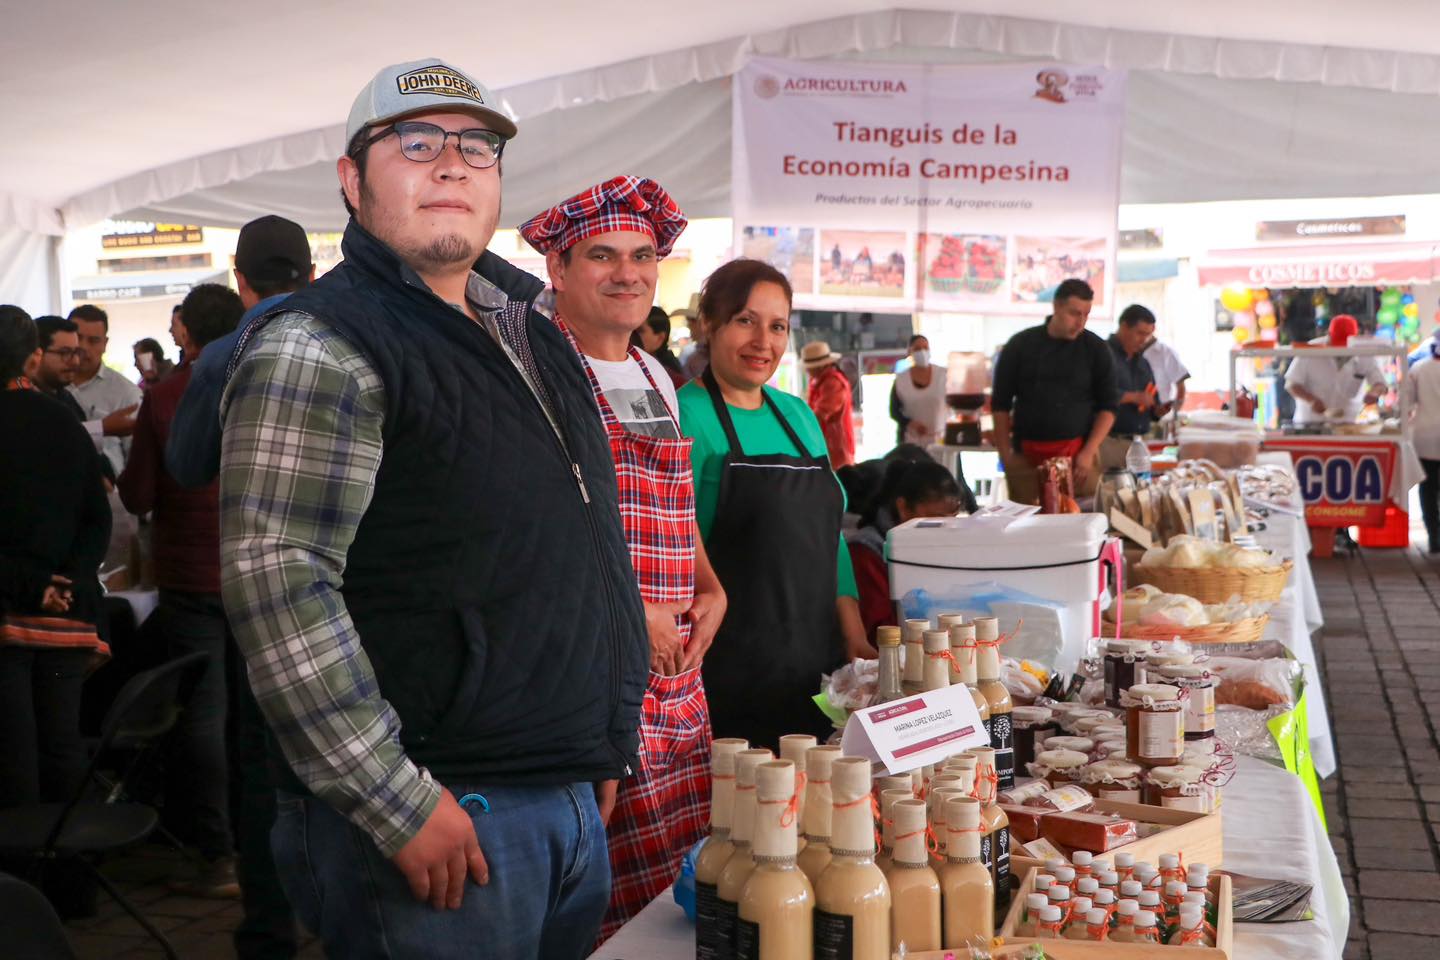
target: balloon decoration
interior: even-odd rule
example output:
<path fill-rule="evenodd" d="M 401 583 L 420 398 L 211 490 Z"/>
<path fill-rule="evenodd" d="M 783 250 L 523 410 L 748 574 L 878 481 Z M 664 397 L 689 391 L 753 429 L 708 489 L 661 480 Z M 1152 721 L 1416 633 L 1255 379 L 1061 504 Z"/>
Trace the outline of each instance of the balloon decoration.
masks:
<path fill-rule="evenodd" d="M 1257 322 L 1260 329 L 1265 330 L 1273 330 L 1276 326 L 1276 317 L 1272 311 L 1257 316 Z M 1256 306 L 1261 306 L 1266 305 L 1262 303 Z"/>
<path fill-rule="evenodd" d="M 1258 318 L 1263 318 L 1269 316 L 1273 316 L 1275 311 L 1274 304 L 1268 299 L 1257 299 L 1254 308 L 1254 312 Z"/>
<path fill-rule="evenodd" d="M 1399 319 L 1400 315 L 1395 305 L 1385 305 L 1382 299 L 1382 306 L 1376 311 L 1376 319 L 1377 325 L 1381 328 L 1391 328 L 1395 326 Z"/>
<path fill-rule="evenodd" d="M 1251 338 L 1251 333 L 1248 328 L 1237 325 L 1232 332 L 1235 342 L 1240 345 L 1247 343 Z"/>
<path fill-rule="evenodd" d="M 1226 309 L 1237 315 L 1250 310 L 1254 302 L 1254 296 L 1248 288 L 1237 286 L 1227 286 L 1222 291 L 1220 297 L 1222 303 Z"/>

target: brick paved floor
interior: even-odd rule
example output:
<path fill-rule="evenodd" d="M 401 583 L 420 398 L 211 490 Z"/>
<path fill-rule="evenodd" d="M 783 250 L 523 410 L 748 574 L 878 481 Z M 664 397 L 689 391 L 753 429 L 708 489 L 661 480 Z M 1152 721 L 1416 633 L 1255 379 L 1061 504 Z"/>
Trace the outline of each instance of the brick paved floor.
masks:
<path fill-rule="evenodd" d="M 1339 758 L 1339 773 L 1322 785 L 1329 831 L 1351 899 L 1352 918 L 1345 960 L 1387 960 L 1440 957 L 1440 751 L 1435 734 L 1440 727 L 1440 563 L 1413 547 L 1407 550 L 1363 550 L 1354 557 L 1312 562 L 1327 626 L 1317 643 Z M 1412 530 L 1412 542 L 1424 543 L 1423 530 Z"/>

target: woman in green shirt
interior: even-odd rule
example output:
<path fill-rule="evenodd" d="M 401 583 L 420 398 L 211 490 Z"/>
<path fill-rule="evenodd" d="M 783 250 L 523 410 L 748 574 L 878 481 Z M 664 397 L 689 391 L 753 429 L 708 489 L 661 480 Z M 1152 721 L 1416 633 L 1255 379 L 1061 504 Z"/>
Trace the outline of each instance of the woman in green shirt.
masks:
<path fill-rule="evenodd" d="M 819 687 L 820 676 L 854 656 L 876 656 L 863 633 L 851 560 L 839 532 L 845 494 L 831 471 L 820 426 L 803 399 L 765 387 L 789 345 L 791 289 L 785 275 L 759 260 L 736 260 L 721 267 L 705 282 L 700 305 L 711 363 L 703 377 L 679 390 L 682 431 L 692 439 L 698 526 L 716 573 L 732 602 L 702 667 L 715 737 L 745 737 L 754 745 L 776 747 L 780 734 L 827 732 L 828 723 L 810 700 Z"/>

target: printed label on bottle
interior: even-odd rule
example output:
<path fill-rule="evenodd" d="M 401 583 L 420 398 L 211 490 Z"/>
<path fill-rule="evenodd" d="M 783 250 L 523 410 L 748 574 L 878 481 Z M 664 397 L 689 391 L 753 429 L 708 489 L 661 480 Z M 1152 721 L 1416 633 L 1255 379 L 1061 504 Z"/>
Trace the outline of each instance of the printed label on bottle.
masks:
<path fill-rule="evenodd" d="M 993 854 L 993 835 L 989 834 L 982 834 L 980 844 L 980 856 L 981 862 L 988 872 L 993 876 L 994 871 Z"/>
<path fill-rule="evenodd" d="M 1142 761 L 1166 760 L 1180 757 L 1183 753 L 1184 727 L 1184 713 L 1179 710 L 1165 711 L 1141 711 L 1139 718 L 1138 730 L 1139 736 L 1139 755 Z"/>
<path fill-rule="evenodd" d="M 696 883 L 696 960 L 716 960 L 718 954 L 716 949 L 718 896 L 716 884 Z"/>
<path fill-rule="evenodd" d="M 1008 826 L 996 831 L 995 838 L 994 888 L 995 891 L 996 917 L 1004 916 L 1009 906 L 1011 894 L 1010 885 L 1010 832 Z"/>
<path fill-rule="evenodd" d="M 1213 689 L 1207 682 L 1205 686 L 1182 684 L 1189 687 L 1190 691 L 1186 709 L 1185 736 L 1188 741 L 1213 736 L 1215 728 L 1215 698 Z"/>
<path fill-rule="evenodd" d="M 995 763 L 998 786 L 1002 791 L 1014 787 L 1015 773 L 1012 718 L 1010 713 L 1002 713 L 990 717 L 990 743 L 995 752 Z"/>
<path fill-rule="evenodd" d="M 1160 806 L 1164 807 L 1202 813 L 1207 813 L 1207 799 L 1201 792 L 1197 792 L 1193 795 L 1167 796 L 1162 793 Z"/>
<path fill-rule="evenodd" d="M 1097 796 L 1104 800 L 1134 803 L 1142 803 L 1141 790 L 1121 787 L 1109 787 L 1101 786 L 1097 791 Z"/>
<path fill-rule="evenodd" d="M 714 935 L 712 939 L 715 960 L 734 960 L 734 936 L 738 918 L 738 905 L 721 899 L 717 895 L 715 914 L 716 918 Z"/>
<path fill-rule="evenodd" d="M 1070 812 L 1086 806 L 1092 803 L 1094 798 L 1082 787 L 1074 785 L 1067 785 L 1044 792 L 1042 796 L 1043 802 L 1041 806 L 1051 807 L 1058 812 Z"/>
<path fill-rule="evenodd" d="M 851 960 L 854 951 L 853 916 L 834 914 L 817 909 L 814 913 L 814 960 Z"/>
<path fill-rule="evenodd" d="M 759 928 L 758 924 L 737 917 L 735 928 L 735 960 L 760 960 L 759 933 Z"/>

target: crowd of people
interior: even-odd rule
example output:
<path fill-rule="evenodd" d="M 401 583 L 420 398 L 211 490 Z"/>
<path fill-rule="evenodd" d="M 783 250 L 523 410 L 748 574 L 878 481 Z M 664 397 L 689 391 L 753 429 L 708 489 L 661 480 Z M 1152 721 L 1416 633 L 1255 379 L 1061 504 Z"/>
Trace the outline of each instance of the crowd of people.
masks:
<path fill-rule="evenodd" d="M 804 401 L 767 386 L 789 345 L 792 291 L 786 276 L 759 260 L 732 260 L 706 279 L 698 305 L 704 344 L 686 369 L 668 350 L 668 317 L 652 310 L 660 263 L 686 226 L 686 216 L 657 182 L 619 175 L 530 218 L 519 232 L 547 260 L 548 285 L 485 250 L 500 216 L 502 151 L 518 131 L 481 86 L 452 65 L 423 61 L 386 66 L 354 101 L 338 172 L 349 221 L 340 265 L 317 280 L 302 226 L 265 216 L 241 229 L 234 262 L 236 288 L 197 285 L 171 317 L 178 363 L 151 339 L 132 347 L 139 386 L 103 361 L 110 331 L 104 310 L 83 304 L 61 319 L 0 306 L 0 429 L 11 446 L 36 452 L 0 473 L 0 804 L 66 799 L 84 768 L 77 701 L 86 677 L 110 655 L 98 577 L 115 521 L 143 516 L 153 542 L 158 630 L 170 655 L 202 650 L 207 661 L 166 760 L 182 773 L 194 811 L 187 834 L 199 868 L 175 883 L 192 896 L 241 896 L 240 957 L 293 956 L 297 919 L 335 956 L 469 956 L 480 942 L 496 957 L 580 957 L 666 888 L 708 821 L 710 738 L 737 735 L 772 747 L 780 734 L 820 728 L 824 718 L 807 705 L 818 674 L 871 649 L 841 523 L 846 504 L 820 425 Z"/>

